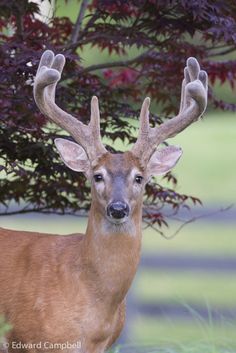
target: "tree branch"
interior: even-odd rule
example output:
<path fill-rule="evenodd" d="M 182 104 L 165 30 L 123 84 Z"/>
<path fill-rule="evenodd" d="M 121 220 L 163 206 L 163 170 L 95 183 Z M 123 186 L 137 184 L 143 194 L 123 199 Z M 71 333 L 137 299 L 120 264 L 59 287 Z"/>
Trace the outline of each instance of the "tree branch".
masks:
<path fill-rule="evenodd" d="M 164 236 L 167 240 L 172 239 L 186 226 L 198 220 L 206 219 L 216 215 L 223 212 L 226 212 L 233 208 L 234 206 L 232 203 L 231 205 L 224 207 L 214 211 L 199 215 L 200 216 L 195 216 L 185 221 L 180 220 L 182 219 L 174 218 L 171 219 L 178 221 L 183 222 L 172 235 L 168 236 Z"/>
<path fill-rule="evenodd" d="M 235 51 L 236 51 L 236 47 L 234 46 L 232 47 L 227 49 L 220 52 L 212 53 L 211 55 L 211 52 L 208 56 L 208 57 L 212 57 L 224 55 L 231 53 Z"/>
<path fill-rule="evenodd" d="M 126 67 L 138 62 L 142 60 L 148 53 L 149 55 L 149 51 L 147 51 L 147 52 L 136 57 L 132 59 L 110 62 L 99 64 L 92 65 L 85 68 L 81 69 L 80 73 L 84 74 L 85 73 L 94 71 L 102 69 L 120 67 Z"/>
<path fill-rule="evenodd" d="M 83 0 L 81 5 L 79 13 L 75 24 L 74 27 L 71 37 L 70 44 L 74 45 L 78 40 L 79 35 L 81 28 L 82 23 L 86 9 L 87 9 L 89 0 Z"/>
<path fill-rule="evenodd" d="M 23 17 L 19 6 L 19 10 L 18 8 L 14 13 L 16 20 L 16 33 L 19 38 L 22 38 L 23 28 Z"/>
<path fill-rule="evenodd" d="M 60 48 L 63 50 L 72 50 L 80 46 L 88 44 L 91 44 L 92 41 L 98 41 L 102 39 L 107 41 L 112 40 L 114 40 L 114 35 L 111 35 L 103 33 L 102 34 L 100 33 L 89 33 L 89 35 L 81 35 L 80 39 L 79 36 L 76 41 L 73 43 L 70 41 L 68 45 L 64 46 L 64 45 Z M 118 36 L 117 34 L 116 39 L 116 40 L 120 42 L 124 42 L 124 36 Z"/>

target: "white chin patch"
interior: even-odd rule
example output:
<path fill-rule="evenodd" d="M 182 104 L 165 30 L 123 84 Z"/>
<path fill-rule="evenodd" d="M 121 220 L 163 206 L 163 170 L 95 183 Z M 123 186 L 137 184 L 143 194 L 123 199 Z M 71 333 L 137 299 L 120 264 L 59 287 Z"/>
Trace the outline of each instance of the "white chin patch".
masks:
<path fill-rule="evenodd" d="M 135 234 L 135 226 L 132 221 L 129 217 L 125 217 L 121 219 L 116 219 L 107 216 L 104 220 L 102 227 L 102 231 L 104 235 L 111 236 L 119 233 L 123 233 L 129 236 L 134 236 Z"/>

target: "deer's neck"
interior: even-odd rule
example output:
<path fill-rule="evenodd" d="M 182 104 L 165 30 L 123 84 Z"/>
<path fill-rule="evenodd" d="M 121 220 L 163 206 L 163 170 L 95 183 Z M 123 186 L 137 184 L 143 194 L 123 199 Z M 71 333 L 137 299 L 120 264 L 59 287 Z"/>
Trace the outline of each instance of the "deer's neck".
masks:
<path fill-rule="evenodd" d="M 112 305 L 119 304 L 124 298 L 130 286 L 136 272 L 140 257 L 141 239 L 141 224 L 142 220 L 141 207 L 138 208 L 129 221 L 118 226 L 111 224 L 101 215 L 95 213 L 95 205 L 92 204 L 86 233 L 85 248 L 85 257 L 88 261 L 91 272 L 87 274 L 96 287 L 96 292 L 100 294 L 104 300 L 110 301 Z"/>

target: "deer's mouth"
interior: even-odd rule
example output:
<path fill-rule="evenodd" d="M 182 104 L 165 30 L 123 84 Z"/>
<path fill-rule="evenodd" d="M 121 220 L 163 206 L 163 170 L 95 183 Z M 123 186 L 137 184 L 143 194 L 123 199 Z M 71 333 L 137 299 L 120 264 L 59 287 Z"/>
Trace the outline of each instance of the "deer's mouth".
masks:
<path fill-rule="evenodd" d="M 115 225 L 120 225 L 125 223 L 126 221 L 127 223 L 128 217 L 129 216 L 124 217 L 120 219 L 117 219 L 107 215 L 106 217 L 109 222 Z"/>

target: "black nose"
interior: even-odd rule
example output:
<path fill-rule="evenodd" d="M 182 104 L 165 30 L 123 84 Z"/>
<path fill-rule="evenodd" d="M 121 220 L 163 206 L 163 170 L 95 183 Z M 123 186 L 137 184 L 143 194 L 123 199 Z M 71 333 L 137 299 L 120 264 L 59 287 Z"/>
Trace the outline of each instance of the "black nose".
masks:
<path fill-rule="evenodd" d="M 116 219 L 121 219 L 125 217 L 126 216 L 128 216 L 129 212 L 129 207 L 126 203 L 119 201 L 115 202 L 113 202 L 108 205 L 107 210 L 107 215 L 112 217 Z"/>

